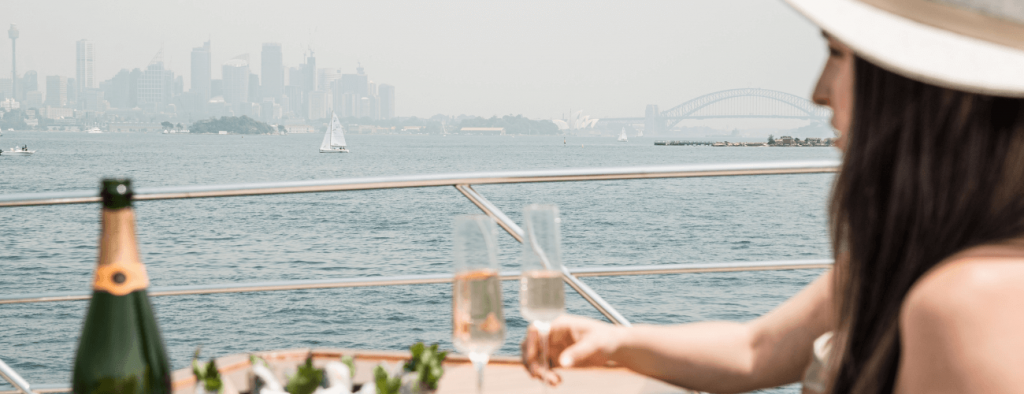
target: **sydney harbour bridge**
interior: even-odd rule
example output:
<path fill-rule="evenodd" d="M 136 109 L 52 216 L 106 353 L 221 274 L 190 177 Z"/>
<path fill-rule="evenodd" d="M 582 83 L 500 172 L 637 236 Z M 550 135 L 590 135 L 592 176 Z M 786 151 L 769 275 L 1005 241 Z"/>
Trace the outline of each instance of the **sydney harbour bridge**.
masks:
<path fill-rule="evenodd" d="M 753 118 L 784 119 L 802 119 L 814 122 L 827 122 L 831 117 L 831 110 L 817 105 L 807 99 L 784 92 L 757 88 L 745 88 L 719 91 L 698 97 L 664 111 L 659 111 L 658 105 L 648 105 L 644 118 L 602 118 L 601 122 L 619 122 L 626 123 L 643 122 L 645 131 L 655 133 L 670 129 L 683 120 L 692 119 Z"/>

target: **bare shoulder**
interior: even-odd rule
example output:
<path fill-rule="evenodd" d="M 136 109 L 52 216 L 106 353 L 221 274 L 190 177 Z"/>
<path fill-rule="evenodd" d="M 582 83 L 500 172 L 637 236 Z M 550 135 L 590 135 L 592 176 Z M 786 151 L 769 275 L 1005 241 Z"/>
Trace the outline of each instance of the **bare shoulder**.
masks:
<path fill-rule="evenodd" d="M 1024 313 L 1024 248 L 1007 246 L 982 246 L 957 254 L 922 276 L 907 295 L 901 308 L 900 331 L 902 354 L 897 385 L 901 392 L 1015 392 L 1024 386 L 1024 377 L 1019 373 L 1024 367 Z"/>
<path fill-rule="evenodd" d="M 913 309 L 924 308 L 926 312 L 982 312 L 972 307 L 977 303 L 989 304 L 993 303 L 1024 302 L 1024 282 L 1024 247 L 1017 254 L 1003 248 L 980 247 L 957 255 L 943 262 L 920 278 L 907 295 L 904 305 L 904 314 Z M 969 309 L 960 311 L 958 307 L 966 307 Z"/>

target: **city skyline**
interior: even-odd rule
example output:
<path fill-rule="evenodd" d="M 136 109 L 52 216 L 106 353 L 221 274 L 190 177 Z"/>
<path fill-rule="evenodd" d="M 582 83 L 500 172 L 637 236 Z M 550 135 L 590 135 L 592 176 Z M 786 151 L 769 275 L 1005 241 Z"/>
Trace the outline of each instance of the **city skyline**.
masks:
<path fill-rule="evenodd" d="M 824 60 L 825 47 L 815 28 L 779 2 L 739 1 L 703 4 L 657 2 L 644 4 L 581 3 L 484 6 L 459 2 L 442 7 L 420 4 L 296 4 L 221 2 L 214 4 L 192 4 L 183 1 L 142 5 L 124 1 L 87 6 L 75 3 L 56 2 L 60 9 L 37 15 L 46 4 L 12 0 L 10 13 L 0 16 L 0 23 L 17 23 L 22 32 L 19 42 L 19 70 L 36 70 L 41 75 L 75 75 L 73 54 L 75 41 L 88 38 L 96 47 L 96 80 L 108 80 L 122 68 L 142 68 L 163 45 L 166 68 L 184 77 L 185 86 L 191 86 L 190 51 L 208 40 L 212 42 L 213 79 L 220 78 L 220 65 L 238 53 L 261 54 L 263 43 L 281 43 L 284 74 L 305 61 L 304 54 L 312 47 L 320 67 L 351 71 L 359 62 L 381 80 L 402 88 L 400 115 L 427 117 L 437 113 L 483 115 L 521 114 L 536 118 L 558 118 L 569 108 L 584 108 L 594 116 L 638 116 L 649 103 L 666 108 L 711 91 L 740 87 L 764 87 L 808 97 L 815 73 Z M 168 16 L 144 22 L 122 17 L 146 12 Z M 262 75 L 262 65 L 254 59 L 250 66 L 254 74 Z M 0 74 L 9 72 L 9 62 L 0 62 Z M 9 40 L 0 46 L 0 53 L 10 53 Z"/>

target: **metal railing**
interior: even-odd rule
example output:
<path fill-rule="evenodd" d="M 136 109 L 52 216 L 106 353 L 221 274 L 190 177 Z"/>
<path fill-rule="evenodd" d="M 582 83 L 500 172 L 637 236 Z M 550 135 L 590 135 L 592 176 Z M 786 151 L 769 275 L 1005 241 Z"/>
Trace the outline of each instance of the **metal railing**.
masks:
<path fill-rule="evenodd" d="M 401 176 L 204 186 L 142 187 L 135 189 L 135 201 L 265 195 L 424 187 L 453 186 L 484 213 L 491 217 L 518 242 L 523 242 L 524 231 L 503 212 L 474 189 L 471 185 L 523 183 L 611 180 L 828 173 L 837 171 L 839 161 L 802 161 L 790 162 L 661 166 L 521 171 Z M 614 324 L 629 326 L 630 322 L 578 277 L 587 276 L 653 275 L 657 274 L 829 268 L 831 260 L 784 261 L 711 263 L 616 267 L 563 268 L 563 281 Z M 450 283 L 453 275 L 436 274 L 362 278 L 349 278 L 180 286 L 152 287 L 149 294 L 154 296 L 188 295 L 333 288 Z M 101 202 L 97 190 L 0 195 L 0 207 L 14 207 L 90 203 Z M 90 291 L 0 295 L 0 304 L 12 304 L 85 300 L 91 297 Z M 18 390 L 0 394 L 65 392 L 70 390 L 53 385 L 39 386 L 34 389 L 0 359 L 0 375 Z M 501 280 L 518 280 L 519 272 L 507 271 L 501 273 Z"/>

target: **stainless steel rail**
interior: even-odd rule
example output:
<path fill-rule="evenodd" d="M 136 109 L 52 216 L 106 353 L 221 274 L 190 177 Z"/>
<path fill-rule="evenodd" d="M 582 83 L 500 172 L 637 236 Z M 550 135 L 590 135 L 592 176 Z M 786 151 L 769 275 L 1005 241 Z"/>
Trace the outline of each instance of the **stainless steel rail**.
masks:
<path fill-rule="evenodd" d="M 567 267 L 563 265 L 562 270 L 563 281 L 568 285 L 610 321 L 616 325 L 631 326 L 631 323 L 592 289 L 583 282 L 571 274 Z M 473 189 L 471 185 L 456 185 L 456 188 L 479 208 L 489 216 L 495 219 L 501 227 L 520 243 L 524 242 L 525 232 L 505 214 L 492 203 Z"/>
<path fill-rule="evenodd" d="M 736 164 L 713 164 L 603 168 L 464 173 L 340 179 L 200 186 L 140 187 L 136 189 L 134 199 L 138 201 L 175 199 L 261 195 L 380 189 L 467 185 L 606 180 L 673 178 L 721 176 L 825 173 L 836 172 L 839 162 L 833 160 L 822 161 L 776 162 Z M 0 207 L 90 203 L 101 202 L 97 190 L 81 190 L 75 191 L 0 195 Z"/>
<path fill-rule="evenodd" d="M 149 296 L 169 296 L 294 290 L 403 285 L 415 285 L 448 283 L 452 281 L 452 274 L 436 274 L 434 275 L 416 275 L 281 281 L 234 284 L 222 284 L 154 287 L 150 289 Z M 831 267 L 831 260 L 799 260 L 795 261 L 778 261 L 703 263 L 617 267 L 589 267 L 568 269 L 571 275 L 579 277 L 590 276 L 651 275 L 682 273 L 705 273 L 769 270 L 814 269 Z M 76 291 L 29 294 L 14 294 L 0 296 L 0 304 L 14 304 L 89 300 L 91 296 L 91 291 Z M 500 274 L 501 280 L 519 280 L 519 271 L 505 271 Z"/>
<path fill-rule="evenodd" d="M 71 392 L 71 390 L 66 383 L 61 383 L 57 384 L 43 384 L 31 385 L 31 392 L 26 393 L 20 390 L 16 390 L 0 391 L 0 394 L 29 394 L 33 393 L 40 394 L 62 393 Z"/>
<path fill-rule="evenodd" d="M 32 392 L 29 383 L 26 381 L 4 362 L 0 359 L 0 376 L 21 392 L 25 394 L 31 394 Z"/>

